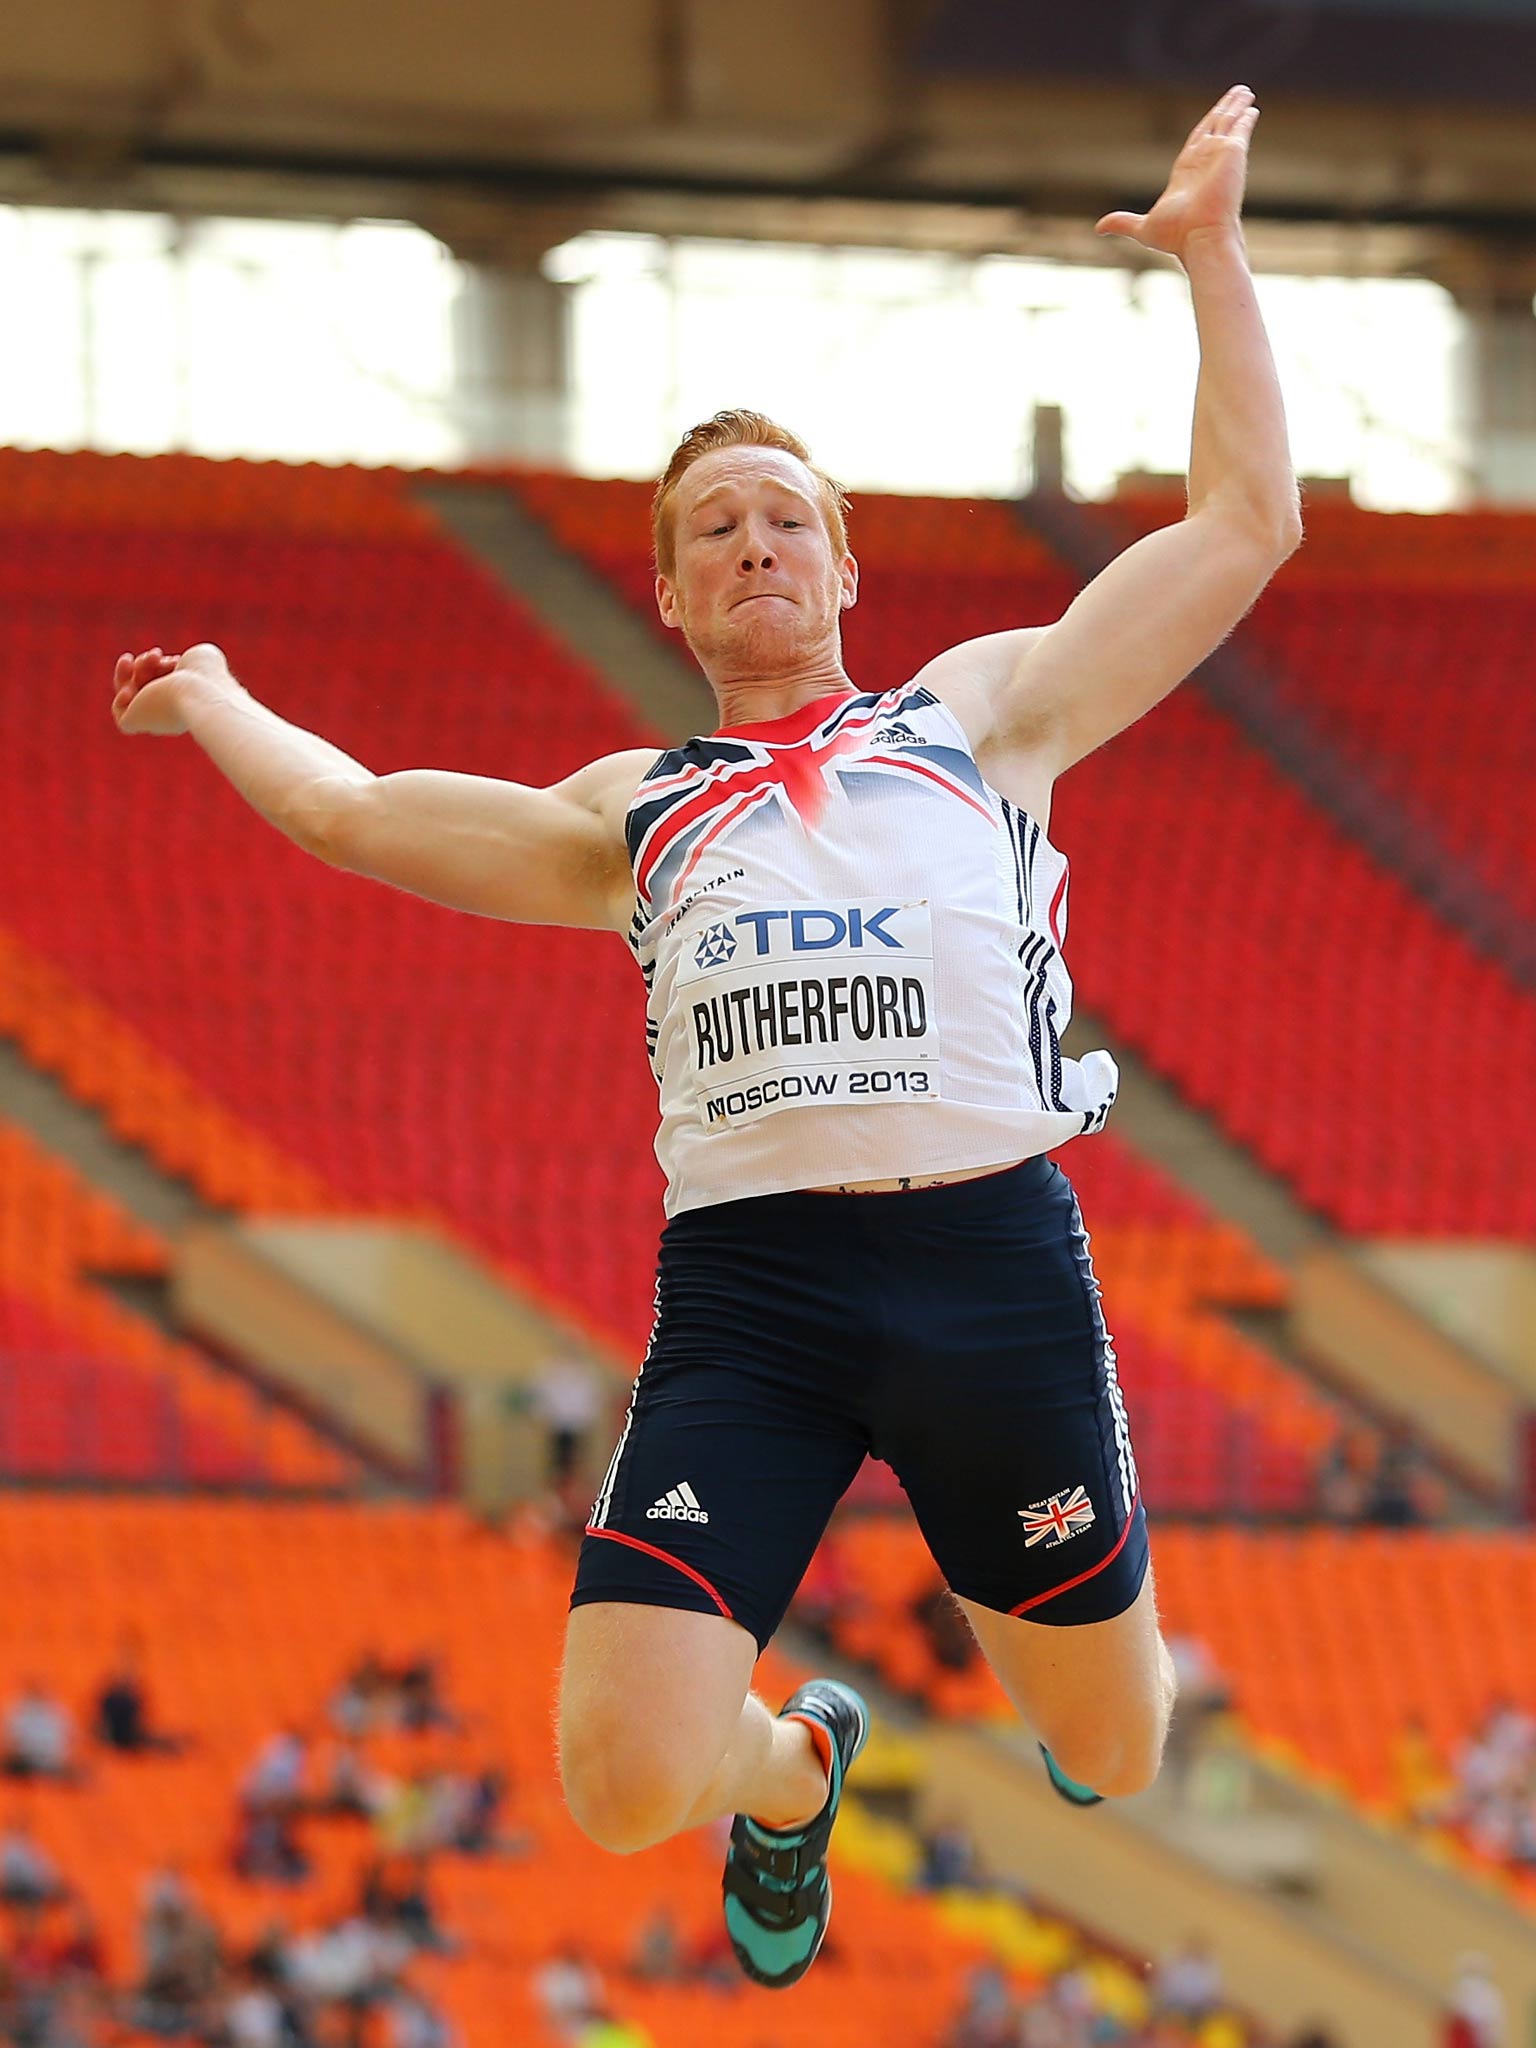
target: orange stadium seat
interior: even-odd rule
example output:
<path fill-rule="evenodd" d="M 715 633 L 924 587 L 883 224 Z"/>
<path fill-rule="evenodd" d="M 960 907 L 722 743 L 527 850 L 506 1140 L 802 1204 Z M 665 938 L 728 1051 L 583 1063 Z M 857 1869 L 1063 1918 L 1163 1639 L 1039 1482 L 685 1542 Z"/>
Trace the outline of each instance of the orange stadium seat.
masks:
<path fill-rule="evenodd" d="M 1234 1710 L 1250 1735 L 1290 1768 L 1301 1769 L 1385 1820 L 1404 1819 L 1395 1755 L 1402 1735 L 1422 1725 L 1444 1766 L 1498 1701 L 1536 1699 L 1536 1649 L 1528 1623 L 1536 1593 L 1536 1542 L 1528 1532 L 1361 1531 L 1320 1528 L 1283 1532 L 1159 1524 L 1152 1539 L 1164 1632 L 1201 1639 L 1232 1688 Z M 828 1538 L 849 1591 L 832 1632 L 848 1654 L 874 1662 L 891 1682 L 920 1695 L 941 1716 L 1005 1715 L 1011 1710 L 983 1664 L 958 1674 L 939 1668 L 908 1609 L 933 1579 L 917 1530 L 903 1519 L 868 1516 L 842 1520 Z"/>
<path fill-rule="evenodd" d="M 349 1911 L 373 1848 L 357 1823 L 316 1817 L 301 1824 L 315 1874 L 299 1888 L 244 1882 L 229 1869 L 238 1784 L 262 1741 L 285 1725 L 323 1735 L 326 1705 L 347 1670 L 367 1651 L 396 1662 L 428 1652 L 439 1658 L 460 1732 L 367 1740 L 372 1764 L 406 1773 L 446 1760 L 464 1769 L 495 1760 L 511 1772 L 509 1827 L 534 1837 L 531 1855 L 437 1859 L 436 1908 L 461 1951 L 414 1966 L 460 2027 L 467 2048 L 558 2048 L 535 2007 L 532 1974 L 553 1951 L 572 1945 L 597 1963 L 622 2010 L 651 2028 L 661 2048 L 761 2048 L 781 2019 L 758 1995 L 633 1982 L 625 1968 L 646 1919 L 665 1898 L 688 1945 L 716 1937 L 720 1841 L 697 1833 L 631 1858 L 608 1857 L 584 1841 L 564 1813 L 555 1771 L 550 1713 L 570 1560 L 543 1537 L 489 1533 L 451 1509 L 39 1498 L 0 1500 L 0 1570 L 11 1593 L 0 1643 L 0 1701 L 32 1679 L 51 1687 L 81 1722 L 126 1633 L 137 1639 L 157 1721 L 192 1738 L 180 1755 L 122 1757 L 91 1751 L 84 1785 L 22 1784 L 6 1797 L 94 1908 L 117 1980 L 131 1976 L 144 1876 L 175 1863 L 233 1942 L 251 1944 L 275 1916 L 298 1932 Z M 887 2048 L 931 2048 L 960 1999 L 964 1972 L 989 1946 L 955 1914 L 870 1873 L 836 1843 L 838 1915 L 826 1955 L 794 1995 L 794 2039 L 881 2042 Z M 774 1657 L 759 1672 L 769 1694 L 789 1688 L 795 1675 Z"/>

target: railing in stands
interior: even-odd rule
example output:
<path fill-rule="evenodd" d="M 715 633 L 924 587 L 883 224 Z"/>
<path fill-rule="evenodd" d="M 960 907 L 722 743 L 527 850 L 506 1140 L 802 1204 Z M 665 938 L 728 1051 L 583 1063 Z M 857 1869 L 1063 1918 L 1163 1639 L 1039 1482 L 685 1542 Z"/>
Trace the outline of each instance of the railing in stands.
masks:
<path fill-rule="evenodd" d="M 0 1349 L 0 1484 L 101 1486 L 296 1495 L 346 1496 L 361 1491 L 366 1480 L 378 1480 L 364 1460 L 338 1448 L 335 1483 L 323 1486 L 297 1484 L 275 1441 L 279 1428 L 291 1425 L 291 1409 L 255 1384 L 231 1385 L 241 1428 L 226 1430 L 213 1423 L 171 1372 L 125 1371 L 120 1363 L 105 1357 Z"/>

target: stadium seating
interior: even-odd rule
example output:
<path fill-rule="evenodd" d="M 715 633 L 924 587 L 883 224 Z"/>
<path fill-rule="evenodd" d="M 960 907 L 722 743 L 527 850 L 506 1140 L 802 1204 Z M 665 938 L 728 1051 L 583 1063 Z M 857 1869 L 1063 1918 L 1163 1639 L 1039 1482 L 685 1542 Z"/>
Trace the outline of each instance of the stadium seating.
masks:
<path fill-rule="evenodd" d="M 125 646 L 184 645 L 215 634 L 263 697 L 377 768 L 459 765 L 543 782 L 639 737 L 603 692 L 405 503 L 395 479 L 358 472 L 294 471 L 295 503 L 276 513 L 264 494 L 278 465 L 186 464 L 82 456 L 34 468 L 23 458 L 0 511 L 7 539 L 0 567 L 18 672 L 37 678 L 37 693 L 9 692 L 0 715 L 0 844 L 12 879 L 4 920 L 12 936 L 116 1018 L 192 1089 L 332 1191 L 318 1206 L 448 1215 L 519 1270 L 638 1343 L 648 1300 L 658 1177 L 649 1153 L 655 1113 L 641 1052 L 639 979 L 620 939 L 473 921 L 325 869 L 276 837 L 189 748 L 119 737 L 108 714 L 110 662 Z M 103 1070 L 88 1012 L 73 1005 L 51 1063 L 88 1097 L 135 1095 L 135 1077 Z M 178 1169 L 203 1137 L 169 1103 L 145 1141 Z M 82 511 L 93 478 L 108 504 L 134 503 L 138 478 L 159 522 L 115 527 Z M 343 539 L 327 492 L 381 501 Z M 250 1176 L 222 1195 L 264 1207 Z M 634 1057 L 612 1056 L 628 1026 Z M 280 1206 L 309 1206 L 292 1186 Z"/>
<path fill-rule="evenodd" d="M 1232 1689 L 1234 1709 L 1248 1734 L 1285 1766 L 1303 1771 L 1385 1819 L 1403 1817 L 1395 1753 L 1405 1731 L 1419 1725 L 1443 1766 L 1501 1699 L 1529 1703 L 1536 1695 L 1536 1646 L 1527 1622 L 1536 1596 L 1536 1542 L 1529 1533 L 1310 1529 L 1282 1532 L 1159 1525 L 1154 1541 L 1159 1606 L 1166 1634 L 1194 1636 L 1206 1645 Z M 876 1663 L 892 1683 L 922 1696 L 940 1714 L 983 1717 L 1010 1711 L 984 1664 L 959 1673 L 941 1668 L 907 1609 L 932 1583 L 932 1569 L 916 1530 L 904 1518 L 848 1517 L 828 1537 L 843 1593 L 833 1635 L 848 1653 Z"/>
<path fill-rule="evenodd" d="M 1536 547 L 1536 516 L 1514 510 L 1431 515 L 1369 513 L 1340 500 L 1309 507 L 1307 544 L 1255 610 L 1246 632 L 1284 696 L 1306 710 L 1365 782 L 1384 788 L 1520 916 L 1536 919 L 1536 840 L 1528 828 L 1528 764 L 1536 753 L 1536 701 L 1524 681 L 1536 620 L 1531 564 Z"/>
<path fill-rule="evenodd" d="M 0 1470 L 10 1477 L 335 1487 L 355 1477 L 356 1463 L 302 1422 L 262 1400 L 249 1385 L 217 1367 L 191 1345 L 172 1341 L 92 1281 L 92 1274 L 155 1275 L 165 1271 L 164 1244 L 16 1129 L 0 1121 Z"/>
<path fill-rule="evenodd" d="M 413 1965 L 461 2028 L 466 2048 L 559 2047 L 535 2008 L 531 1975 L 555 1951 L 572 1946 L 598 1963 L 618 2008 L 651 2028 L 659 2047 L 758 2048 L 768 2037 L 760 1997 L 629 1981 L 624 1968 L 659 1900 L 672 1907 L 685 1945 L 717 1940 L 719 1840 L 699 1833 L 627 1859 L 603 1855 L 577 1833 L 561 1806 L 550 1733 L 550 1707 L 569 1573 L 568 1558 L 537 1534 L 497 1535 L 448 1510 L 41 1498 L 0 1501 L 0 1573 L 10 1591 L 0 1646 L 0 1702 L 29 1681 L 43 1682 L 85 1723 L 95 1691 L 127 1636 L 137 1641 L 156 1722 L 191 1739 L 182 1754 L 123 1757 L 91 1750 L 83 1785 L 21 1784 L 6 1793 L 9 1817 L 24 1819 L 98 1916 L 114 1979 L 131 1979 L 144 1876 L 175 1865 L 234 1943 L 252 1944 L 275 1917 L 300 1932 L 351 1910 L 373 1845 L 356 1822 L 317 1817 L 300 1823 L 314 1874 L 300 1887 L 242 1881 L 228 1867 L 239 1783 L 262 1742 L 283 1727 L 328 1741 L 326 1707 L 346 1672 L 368 1651 L 395 1663 L 434 1652 L 461 1729 L 366 1739 L 367 1761 L 399 1779 L 424 1770 L 505 1765 L 513 1785 L 505 1828 L 534 1836 L 532 1854 L 435 1860 L 435 1909 L 462 1952 Z M 1001 1945 L 1022 1992 L 1082 1953 L 1080 1941 L 1035 1913 L 955 1899 L 935 1907 L 911 1891 L 912 1845 L 871 1819 L 839 1831 L 835 1944 L 795 1996 L 793 2039 L 931 2048 L 958 2003 L 965 1966 Z M 1135 2002 L 1135 1977 L 1101 1957 L 1092 1964 L 1107 2001 Z M 767 1692 L 787 1690 L 795 1675 L 775 1657 L 759 1673 Z"/>
<path fill-rule="evenodd" d="M 381 771 L 410 765 L 471 766 L 537 782 L 641 738 L 625 710 L 433 529 L 390 474 L 159 458 L 9 456 L 0 467 L 1 574 L 21 672 L 39 683 L 0 704 L 0 849 L 17 881 L 0 930 L 0 1028 L 210 1200 L 264 1213 L 348 1210 L 435 1217 L 479 1244 L 515 1278 L 635 1356 L 643 1342 L 659 1209 L 652 1088 L 640 1057 L 640 980 L 618 939 L 467 919 L 326 869 L 277 837 L 188 746 L 120 738 L 107 713 L 109 664 L 120 649 L 216 637 L 264 698 Z M 1284 1284 L 1247 1243 L 1184 1203 L 1109 1138 L 1073 1150 L 1149 1483 L 1161 1501 L 1203 1514 L 1231 1506 L 1297 1512 L 1335 1420 L 1326 1402 L 1231 1329 L 1213 1304 L 1276 1303 Z M 974 549 L 996 578 L 1052 573 L 1005 507 L 974 506 L 947 542 L 956 573 Z M 925 502 L 889 499 L 866 508 L 865 528 L 898 564 L 928 549 Z M 626 495 L 564 480 L 560 491 L 578 512 Z M 644 519 L 643 493 L 629 489 L 623 516 Z"/>
<path fill-rule="evenodd" d="M 1536 1121 L 1536 1063 L 1512 1053 L 1536 1041 L 1536 1004 L 1331 823 L 1194 690 L 1185 690 L 1072 770 L 1058 786 L 1051 836 L 1075 860 L 1070 957 L 1081 1002 L 1342 1231 L 1526 1237 L 1536 1228 L 1536 1177 L 1508 1173 L 1508 1131 Z M 1059 617 L 1076 586 L 1002 506 L 943 500 L 857 501 L 850 536 L 863 565 L 862 600 L 845 622 L 849 669 L 864 687 L 891 687 L 957 638 Z M 650 609 L 646 496 L 640 485 L 514 477 L 518 492 L 643 610 Z M 1517 520 L 1496 548 L 1502 563 L 1517 562 L 1524 528 Z M 1503 811 L 1518 836 L 1524 801 L 1518 788 Z M 1450 1059 L 1456 1085 L 1425 1085 Z M 1523 754 L 1510 747 L 1508 775 L 1518 778 Z M 1167 520 L 1166 503 L 1140 520 Z M 1278 616 L 1288 583 L 1271 600 Z"/>

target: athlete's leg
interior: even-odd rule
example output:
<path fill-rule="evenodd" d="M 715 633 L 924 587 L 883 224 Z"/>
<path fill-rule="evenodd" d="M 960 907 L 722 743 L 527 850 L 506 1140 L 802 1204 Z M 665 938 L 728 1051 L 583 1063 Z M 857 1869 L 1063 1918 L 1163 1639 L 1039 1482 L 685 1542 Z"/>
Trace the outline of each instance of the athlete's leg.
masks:
<path fill-rule="evenodd" d="M 569 1617 L 560 1709 L 560 1760 L 568 1808 L 583 1831 L 608 1850 L 627 1852 L 648 1847 L 686 1829 L 741 1810 L 773 1826 L 789 1826 L 813 1816 L 826 1800 L 828 1776 L 806 1722 L 777 1719 L 748 1689 L 758 1646 L 749 1631 L 723 1616 L 623 1602 L 595 1602 L 574 1608 Z"/>
<path fill-rule="evenodd" d="M 1151 1567 L 1130 1607 L 1114 1618 L 1071 1626 L 1049 1625 L 998 1613 L 968 1600 L 960 1601 L 984 1654 L 1013 1703 L 1040 1737 L 1065 1775 L 1105 1796 L 1125 1796 L 1147 1788 L 1157 1774 L 1176 1691 L 1174 1667 L 1158 1627 Z"/>
<path fill-rule="evenodd" d="M 815 1816 L 828 1800 L 829 1775 L 806 1721 L 773 1714 L 749 1693 L 754 1661 L 773 1636 L 835 1508 L 863 1458 L 861 1329 L 847 1301 L 850 1256 L 832 1240 L 831 1197 L 787 1195 L 712 1205 L 673 1217 L 663 1233 L 655 1325 L 622 1432 L 592 1510 L 578 1565 L 567 1637 L 560 1734 L 563 1778 L 572 1814 L 586 1833 L 613 1850 L 635 1850 L 725 1814 L 741 1812 L 770 1827 L 792 1827 Z"/>
<path fill-rule="evenodd" d="M 876 1442 L 904 1483 L 932 1554 L 1005 1688 L 1068 1778 L 1102 1795 L 1137 1791 L 1156 1775 L 1172 1701 L 1173 1675 L 1157 1626 L 1144 1510 L 1117 1369 L 1075 1195 L 1061 1170 L 1042 1158 L 988 1180 L 877 1200 L 899 1202 L 885 1233 L 885 1281 L 895 1338 Z"/>

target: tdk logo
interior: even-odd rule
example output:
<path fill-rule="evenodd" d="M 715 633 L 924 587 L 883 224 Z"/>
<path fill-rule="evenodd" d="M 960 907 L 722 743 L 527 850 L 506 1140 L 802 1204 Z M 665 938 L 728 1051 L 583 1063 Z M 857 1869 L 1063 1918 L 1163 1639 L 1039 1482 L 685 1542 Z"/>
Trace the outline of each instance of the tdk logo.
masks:
<path fill-rule="evenodd" d="M 737 949 L 737 939 L 724 922 L 715 922 L 706 928 L 699 941 L 695 953 L 695 964 L 701 968 L 719 966 L 729 963 Z"/>
<path fill-rule="evenodd" d="M 871 912 L 854 905 L 844 912 L 823 908 L 751 910 L 738 913 L 732 921 L 737 928 L 749 927 L 755 939 L 756 957 L 767 957 L 774 949 L 774 939 L 787 942 L 791 953 L 819 952 L 846 946 L 853 951 L 871 948 L 905 950 L 902 941 L 886 928 L 888 921 L 898 916 L 899 906 L 890 905 Z M 697 965 L 714 964 L 699 958 Z"/>

